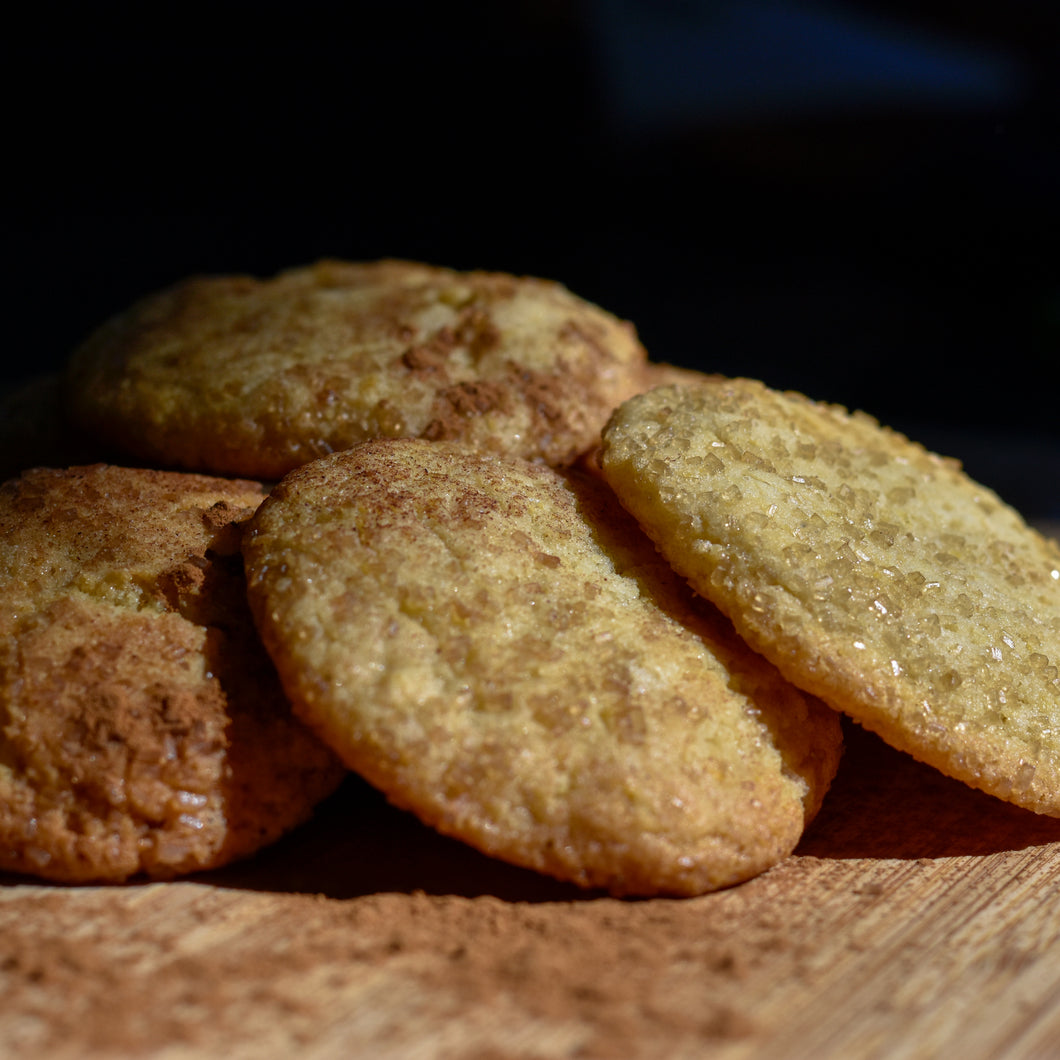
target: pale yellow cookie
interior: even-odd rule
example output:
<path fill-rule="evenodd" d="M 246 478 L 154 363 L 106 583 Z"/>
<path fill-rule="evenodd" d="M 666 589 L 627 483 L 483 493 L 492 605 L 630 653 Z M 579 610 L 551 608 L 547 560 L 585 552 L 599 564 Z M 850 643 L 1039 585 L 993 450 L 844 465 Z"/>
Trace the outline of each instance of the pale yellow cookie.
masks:
<path fill-rule="evenodd" d="M 309 460 L 368 439 L 397 436 L 464 440 L 487 451 L 567 465 L 593 444 L 614 405 L 637 392 L 645 354 L 631 326 L 553 282 L 496 273 L 461 272 L 409 262 L 346 263 L 327 261 L 262 280 L 239 276 L 191 279 L 141 302 L 101 327 L 73 356 L 67 374 L 69 404 L 83 426 L 141 462 L 272 479 Z"/>
<path fill-rule="evenodd" d="M 426 822 L 494 856 L 584 885 L 624 894 L 694 894 L 736 883 L 766 869 L 792 851 L 833 776 L 841 748 L 838 716 L 782 680 L 771 666 L 748 651 L 717 611 L 688 592 L 599 479 L 516 460 L 491 457 L 455 444 L 394 440 L 369 443 L 302 467 L 284 478 L 255 516 L 244 544 L 251 607 L 295 709 L 364 777 Z"/>
<path fill-rule="evenodd" d="M 705 381 L 717 380 L 722 377 L 705 373 L 699 370 L 663 362 L 648 362 L 643 368 L 638 394 L 661 386 L 670 385 L 693 386 Z M 599 475 L 598 458 L 599 438 L 595 445 L 580 457 L 574 466 L 595 475 Z"/>
<path fill-rule="evenodd" d="M 869 417 L 746 380 L 728 380 L 691 388 L 663 388 L 625 403 L 605 429 L 600 459 L 603 474 L 676 570 L 731 617 L 741 635 L 795 683 L 858 720 L 895 745 L 962 781 L 1038 812 L 1060 816 L 1060 549 L 1031 528 L 992 492 L 969 479 L 956 462 L 928 452 Z"/>
<path fill-rule="evenodd" d="M 61 471 L 37 469 L 0 488 L 0 868 L 66 882 L 119 881 L 140 873 L 158 879 L 217 866 L 253 852 L 307 817 L 315 804 L 336 787 L 346 772 L 336 758 L 292 715 L 247 609 L 239 546 L 242 526 L 263 498 L 259 484 L 95 465 Z"/>

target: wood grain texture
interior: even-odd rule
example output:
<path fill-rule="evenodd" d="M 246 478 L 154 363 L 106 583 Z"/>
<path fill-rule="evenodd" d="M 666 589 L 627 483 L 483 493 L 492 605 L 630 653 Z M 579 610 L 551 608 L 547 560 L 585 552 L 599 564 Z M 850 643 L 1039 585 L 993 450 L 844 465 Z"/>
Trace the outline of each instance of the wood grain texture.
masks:
<path fill-rule="evenodd" d="M 722 1058 L 865 1057 L 1039 1058 L 1060 1054 L 1060 822 L 1030 814 L 948 780 L 850 727 L 848 753 L 824 809 L 794 856 L 764 876 L 725 892 L 690 900 L 622 901 L 583 893 L 486 858 L 433 834 L 352 779 L 310 825 L 249 863 L 184 882 L 107 888 L 42 886 L 9 877 L 0 888 L 0 1054 L 23 1057 L 144 1056 L 166 1058 L 370 1055 L 383 1058 L 716 1057 Z"/>

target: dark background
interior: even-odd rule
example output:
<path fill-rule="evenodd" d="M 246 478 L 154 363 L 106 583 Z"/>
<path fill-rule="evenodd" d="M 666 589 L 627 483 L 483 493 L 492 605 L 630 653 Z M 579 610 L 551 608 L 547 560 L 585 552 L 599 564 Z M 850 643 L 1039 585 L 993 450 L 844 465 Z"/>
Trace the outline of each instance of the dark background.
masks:
<path fill-rule="evenodd" d="M 6 168 L 15 188 L 6 193 L 5 315 L 8 325 L 3 384 L 58 366 L 87 331 L 135 298 L 192 272 L 247 272 L 264 275 L 323 256 L 363 259 L 390 256 L 548 276 L 634 322 L 654 359 L 752 377 L 869 411 L 948 453 L 1031 514 L 1060 516 L 1060 6 L 1052 0 L 792 3 L 706 0 L 549 0 L 486 5 L 393 3 L 383 5 L 255 4 L 97 6 L 76 17 L 11 25 L 5 46 Z"/>

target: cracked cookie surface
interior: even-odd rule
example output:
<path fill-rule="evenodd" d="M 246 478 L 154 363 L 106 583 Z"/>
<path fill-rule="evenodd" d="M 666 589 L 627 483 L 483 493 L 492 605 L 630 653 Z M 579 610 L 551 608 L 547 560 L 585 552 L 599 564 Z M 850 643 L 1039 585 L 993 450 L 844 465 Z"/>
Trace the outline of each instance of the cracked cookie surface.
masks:
<path fill-rule="evenodd" d="M 94 465 L 64 470 L 33 469 L 0 488 L 0 868 L 67 882 L 120 881 L 138 873 L 161 879 L 216 866 L 251 853 L 307 817 L 315 803 L 336 787 L 345 772 L 335 758 L 293 717 L 249 616 L 239 548 L 241 528 L 264 496 L 258 483 Z"/>
<path fill-rule="evenodd" d="M 147 298 L 102 326 L 73 355 L 66 372 L 67 401 L 83 428 L 149 465 L 272 479 L 309 460 L 372 438 L 403 437 L 466 441 L 487 451 L 568 465 L 593 444 L 612 407 L 638 390 L 646 355 L 631 326 L 553 282 L 498 273 L 463 272 L 399 260 L 362 263 L 325 261 L 263 280 L 242 276 L 194 278 Z"/>

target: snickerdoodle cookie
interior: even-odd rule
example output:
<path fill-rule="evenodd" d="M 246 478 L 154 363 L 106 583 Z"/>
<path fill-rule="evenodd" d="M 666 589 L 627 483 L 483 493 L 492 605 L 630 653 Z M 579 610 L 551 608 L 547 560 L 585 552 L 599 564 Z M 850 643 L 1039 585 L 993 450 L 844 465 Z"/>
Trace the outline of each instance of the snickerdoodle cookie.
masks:
<path fill-rule="evenodd" d="M 593 444 L 614 405 L 638 391 L 646 355 L 631 326 L 553 282 L 498 273 L 462 272 L 410 262 L 348 263 L 325 261 L 262 280 L 242 276 L 191 279 L 146 299 L 102 326 L 72 357 L 67 375 L 69 405 L 81 424 L 141 463 L 272 479 L 309 460 L 368 439 L 392 436 L 463 440 L 490 452 L 567 465 Z"/>
<path fill-rule="evenodd" d="M 213 867 L 252 852 L 308 816 L 314 804 L 335 788 L 345 772 L 334 756 L 294 719 L 248 613 L 239 547 L 242 525 L 263 498 L 258 484 L 96 465 L 65 470 L 32 470 L 0 487 L 0 867 L 59 881 L 119 881 L 139 873 L 158 878 Z"/>
<path fill-rule="evenodd" d="M 724 380 L 689 388 L 661 388 L 633 399 L 618 410 L 605 430 L 599 460 L 606 479 L 675 569 L 730 617 L 743 637 L 795 683 L 874 730 L 897 747 L 976 787 L 1040 813 L 1060 816 L 1060 548 L 1047 541 L 992 492 L 972 481 L 955 461 L 939 457 L 865 416 L 746 380 Z"/>
<path fill-rule="evenodd" d="M 735 637 L 728 622 L 675 577 L 603 482 L 593 477 L 480 453 L 460 444 L 383 439 L 313 462 L 287 475 L 254 516 L 244 542 L 251 610 L 295 708 L 353 768 L 420 819 L 493 855 L 576 883 L 622 894 L 696 894 L 745 880 L 789 854 L 818 807 L 838 763 L 841 739 L 838 715 L 795 689 Z"/>

